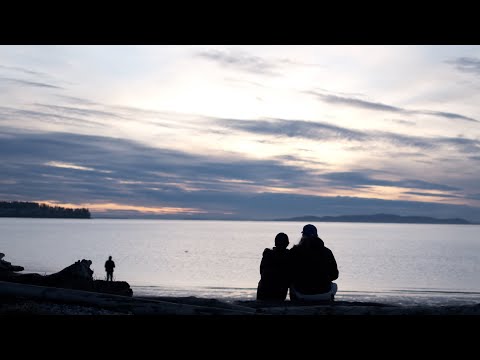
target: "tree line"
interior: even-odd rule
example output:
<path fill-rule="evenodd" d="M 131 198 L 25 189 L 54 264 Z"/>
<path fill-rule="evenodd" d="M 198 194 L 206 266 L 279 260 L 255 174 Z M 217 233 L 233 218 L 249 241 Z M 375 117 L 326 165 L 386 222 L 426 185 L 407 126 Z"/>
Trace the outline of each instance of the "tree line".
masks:
<path fill-rule="evenodd" d="M 91 214 L 87 208 L 78 208 L 74 209 L 57 206 L 50 206 L 46 204 L 33 202 L 23 202 L 15 201 L 11 202 L 7 201 L 0 201 L 0 217 L 18 217 L 41 218 L 91 218 Z"/>

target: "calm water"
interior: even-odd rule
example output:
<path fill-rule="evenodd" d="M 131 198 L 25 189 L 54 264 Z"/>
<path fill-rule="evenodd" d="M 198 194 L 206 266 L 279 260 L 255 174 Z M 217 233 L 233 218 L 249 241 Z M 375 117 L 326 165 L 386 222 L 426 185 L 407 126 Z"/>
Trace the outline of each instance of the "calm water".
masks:
<path fill-rule="evenodd" d="M 50 273 L 58 271 L 80 259 L 93 260 L 94 277 L 100 279 L 106 276 L 102 265 L 111 254 L 116 264 L 115 279 L 130 282 L 135 295 L 196 296 L 221 298 L 254 299 L 259 276 L 259 265 L 264 248 L 273 246 L 275 235 L 279 232 L 288 233 L 291 246 L 298 242 L 304 223 L 292 222 L 200 221 L 166 220 L 115 220 L 99 219 L 85 220 L 0 218 L 0 251 L 6 254 L 5 260 L 24 266 L 26 272 Z M 320 236 L 336 256 L 339 272 L 337 300 L 380 301 L 398 303 L 480 303 L 480 225 L 377 224 L 349 223 L 316 223 Z"/>

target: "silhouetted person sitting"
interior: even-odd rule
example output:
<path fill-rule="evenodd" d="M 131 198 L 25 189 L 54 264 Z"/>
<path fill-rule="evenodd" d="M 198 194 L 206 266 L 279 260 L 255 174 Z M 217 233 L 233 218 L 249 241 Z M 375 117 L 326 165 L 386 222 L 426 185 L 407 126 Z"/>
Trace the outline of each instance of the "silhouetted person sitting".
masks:
<path fill-rule="evenodd" d="M 288 256 L 289 251 L 287 247 L 289 244 L 288 236 L 284 233 L 279 233 L 275 238 L 275 245 L 272 249 L 266 248 L 264 251 L 260 266 L 260 270 L 261 278 L 258 284 L 257 293 L 257 300 L 285 301 L 290 283 L 288 268 L 289 264 Z"/>
<path fill-rule="evenodd" d="M 109 258 L 105 263 L 105 268 L 107 275 L 107 281 L 113 281 L 113 273 L 115 266 L 115 264 L 113 260 L 112 261 L 112 256 L 109 256 Z"/>
<path fill-rule="evenodd" d="M 338 286 L 331 282 L 338 278 L 339 274 L 336 261 L 331 250 L 324 246 L 323 240 L 318 237 L 317 230 L 314 225 L 309 224 L 304 226 L 301 241 L 290 250 L 291 270 L 290 299 L 304 301 L 333 301 Z"/>

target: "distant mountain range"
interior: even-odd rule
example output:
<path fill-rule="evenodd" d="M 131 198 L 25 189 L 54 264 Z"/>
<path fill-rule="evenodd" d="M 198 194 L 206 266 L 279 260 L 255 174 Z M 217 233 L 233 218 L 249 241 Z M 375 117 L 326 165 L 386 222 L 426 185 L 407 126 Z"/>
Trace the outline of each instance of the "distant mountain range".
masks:
<path fill-rule="evenodd" d="M 376 223 L 408 223 L 431 224 L 474 224 L 466 220 L 459 218 L 441 219 L 423 216 L 403 216 L 388 214 L 374 214 L 372 215 L 353 215 L 331 216 L 325 216 L 321 217 L 313 216 L 305 216 L 280 219 L 274 219 L 274 221 L 291 221 L 314 222 L 353 222 Z"/>

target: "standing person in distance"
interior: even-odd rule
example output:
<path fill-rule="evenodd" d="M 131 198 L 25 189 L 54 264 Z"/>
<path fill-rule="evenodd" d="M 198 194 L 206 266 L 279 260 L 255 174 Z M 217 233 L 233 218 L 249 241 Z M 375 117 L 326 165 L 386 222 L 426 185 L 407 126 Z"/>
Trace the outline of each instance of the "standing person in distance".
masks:
<path fill-rule="evenodd" d="M 112 256 L 109 256 L 109 258 L 105 263 L 105 268 L 107 276 L 106 281 L 113 281 L 113 274 L 115 266 L 115 264 L 113 260 L 112 261 Z"/>

